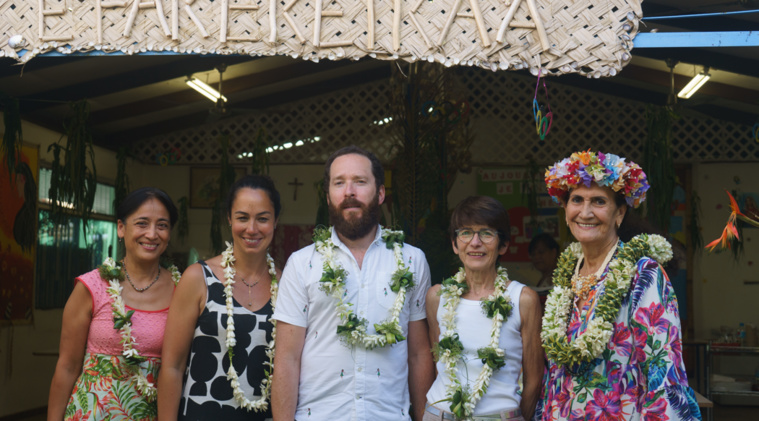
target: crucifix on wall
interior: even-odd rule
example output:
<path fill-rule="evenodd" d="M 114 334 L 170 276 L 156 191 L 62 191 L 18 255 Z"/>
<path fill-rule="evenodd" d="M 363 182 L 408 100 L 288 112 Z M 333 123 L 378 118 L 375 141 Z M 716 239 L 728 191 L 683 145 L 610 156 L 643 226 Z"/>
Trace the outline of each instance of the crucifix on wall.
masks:
<path fill-rule="evenodd" d="M 294 181 L 287 184 L 294 186 L 293 199 L 293 201 L 297 201 L 297 192 L 298 186 L 302 186 L 304 184 L 301 182 L 299 182 L 297 177 L 295 177 Z"/>

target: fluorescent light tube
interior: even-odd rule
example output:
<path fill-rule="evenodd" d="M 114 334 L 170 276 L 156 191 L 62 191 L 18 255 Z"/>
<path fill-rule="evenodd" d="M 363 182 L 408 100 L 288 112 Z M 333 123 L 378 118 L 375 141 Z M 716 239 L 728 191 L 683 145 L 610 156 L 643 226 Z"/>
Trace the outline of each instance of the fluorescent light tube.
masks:
<path fill-rule="evenodd" d="M 213 88 L 205 83 L 197 79 L 193 78 L 188 78 L 186 83 L 195 90 L 203 95 L 211 101 L 215 102 L 219 99 L 221 99 L 225 102 L 227 102 L 226 98 Z"/>
<path fill-rule="evenodd" d="M 710 78 L 710 74 L 703 72 L 696 75 L 678 94 L 678 98 L 688 99 L 706 83 Z"/>

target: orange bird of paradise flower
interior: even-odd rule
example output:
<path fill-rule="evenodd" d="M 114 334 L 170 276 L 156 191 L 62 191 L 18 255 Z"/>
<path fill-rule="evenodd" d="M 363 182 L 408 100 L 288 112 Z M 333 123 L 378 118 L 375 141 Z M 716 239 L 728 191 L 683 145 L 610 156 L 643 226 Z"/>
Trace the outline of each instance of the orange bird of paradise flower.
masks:
<path fill-rule="evenodd" d="M 730 200 L 731 213 L 728 219 L 728 221 L 720 237 L 705 246 L 709 251 L 713 251 L 719 244 L 722 249 L 731 248 L 731 243 L 734 238 L 740 242 L 740 238 L 736 226 L 736 221 L 739 219 L 752 225 L 759 227 L 759 221 L 755 220 L 741 212 L 736 200 L 730 192 L 726 190 Z"/>

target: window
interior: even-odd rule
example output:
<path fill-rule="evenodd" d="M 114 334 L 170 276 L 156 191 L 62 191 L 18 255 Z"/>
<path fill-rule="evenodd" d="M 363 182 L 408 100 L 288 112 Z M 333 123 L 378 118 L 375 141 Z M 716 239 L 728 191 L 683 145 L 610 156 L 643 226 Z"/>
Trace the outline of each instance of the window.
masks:
<path fill-rule="evenodd" d="M 36 285 L 35 298 L 35 306 L 39 309 L 60 308 L 64 306 L 73 288 L 75 277 L 87 272 L 98 266 L 108 256 L 115 257 L 117 250 L 117 231 L 112 203 L 115 195 L 115 188 L 98 182 L 93 209 L 93 214 L 88 222 L 85 232 L 81 218 L 71 217 L 65 224 L 56 224 L 50 221 L 48 207 L 49 202 L 48 194 L 51 170 L 42 168 L 40 172 L 39 202 L 40 202 L 38 239 L 35 278 Z"/>

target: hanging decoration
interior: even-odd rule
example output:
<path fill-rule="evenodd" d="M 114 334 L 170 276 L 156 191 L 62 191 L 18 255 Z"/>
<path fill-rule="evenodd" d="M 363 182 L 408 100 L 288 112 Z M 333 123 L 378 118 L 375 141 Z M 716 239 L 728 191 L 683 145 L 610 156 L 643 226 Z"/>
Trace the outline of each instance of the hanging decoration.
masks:
<path fill-rule="evenodd" d="M 726 190 L 730 203 L 731 213 L 720 237 L 706 245 L 710 252 L 719 246 L 723 251 L 726 248 L 731 250 L 736 260 L 738 260 L 742 254 L 743 249 L 743 245 L 741 241 L 742 230 L 738 221 L 741 221 L 759 229 L 759 211 L 749 210 L 741 210 L 734 196 L 736 192 L 731 193 Z"/>
<path fill-rule="evenodd" d="M 252 154 L 252 159 L 250 163 L 251 174 L 269 175 L 269 155 L 267 151 L 268 145 L 267 138 L 265 130 L 261 127 L 258 131 L 255 139 L 253 143 Z"/>
<path fill-rule="evenodd" d="M 224 202 L 227 196 L 229 189 L 235 180 L 236 174 L 234 169 L 229 162 L 229 153 L 230 135 L 225 133 L 218 136 L 218 140 L 221 146 L 221 164 L 219 180 L 219 192 L 212 206 L 211 236 L 212 246 L 215 254 L 220 254 L 224 248 L 224 244 L 222 238 L 222 224 L 225 219 L 224 210 Z"/>
<path fill-rule="evenodd" d="M 672 151 L 672 129 L 674 122 L 680 117 L 669 107 L 660 107 L 649 105 L 646 109 L 647 132 L 644 147 L 644 155 L 643 164 L 651 187 L 648 193 L 649 201 L 646 206 L 648 219 L 663 232 L 668 232 L 671 216 L 672 200 L 676 182 L 676 177 Z"/>
<path fill-rule="evenodd" d="M 537 98 L 538 91 L 541 80 L 542 69 L 538 69 L 537 79 L 533 101 L 532 108 L 533 115 L 536 126 L 536 131 L 541 141 L 545 139 L 551 128 L 553 119 L 553 115 L 550 104 L 548 101 L 548 92 L 545 79 L 542 79 L 542 81 L 546 103 L 545 107 L 540 105 Z"/>
<path fill-rule="evenodd" d="M 401 227 L 406 234 L 407 242 L 422 249 L 428 258 L 432 279 L 444 279 L 454 271 L 456 259 L 452 255 L 449 237 L 446 228 L 449 217 L 448 194 L 454 183 L 458 172 L 471 172 L 471 153 L 469 149 L 474 139 L 472 131 L 470 105 L 465 99 L 469 95 L 452 70 L 433 63 L 414 63 L 402 68 L 394 65 L 391 77 L 392 112 L 388 127 L 392 140 L 391 152 L 392 174 L 390 197 L 393 225 Z"/>
<path fill-rule="evenodd" d="M 3 55 L 25 62 L 38 54 L 54 51 L 64 54 L 94 51 L 107 53 L 138 54 L 150 51 L 171 53 L 267 56 L 280 55 L 314 61 L 371 58 L 412 62 L 435 62 L 450 66 L 473 66 L 492 70 L 525 69 L 536 65 L 553 74 L 577 73 L 593 77 L 614 76 L 631 60 L 630 52 L 642 15 L 641 0 L 487 0 L 463 2 L 459 0 L 398 0 L 383 2 L 360 0 L 344 0 L 339 3 L 301 0 L 281 1 L 241 1 L 177 0 L 124 2 L 100 0 L 61 3 L 52 1 L 26 2 L 0 0 L 0 13 L 8 24 L 2 26 L 2 39 L 14 41 L 3 46 Z"/>
<path fill-rule="evenodd" d="M 114 203 L 113 204 L 115 210 L 118 206 L 128 194 L 130 190 L 129 182 L 129 178 L 126 172 L 126 163 L 128 156 L 128 149 L 125 145 L 119 148 L 117 155 L 117 173 L 115 185 Z"/>
<path fill-rule="evenodd" d="M 48 152 L 53 151 L 49 196 L 51 208 L 50 215 L 54 222 L 60 223 L 66 220 L 72 214 L 82 219 L 82 225 L 85 232 L 93 207 L 97 182 L 92 135 L 88 124 L 90 108 L 86 100 L 71 103 L 71 115 L 64 123 L 64 130 L 61 139 L 56 143 L 49 145 Z"/>

